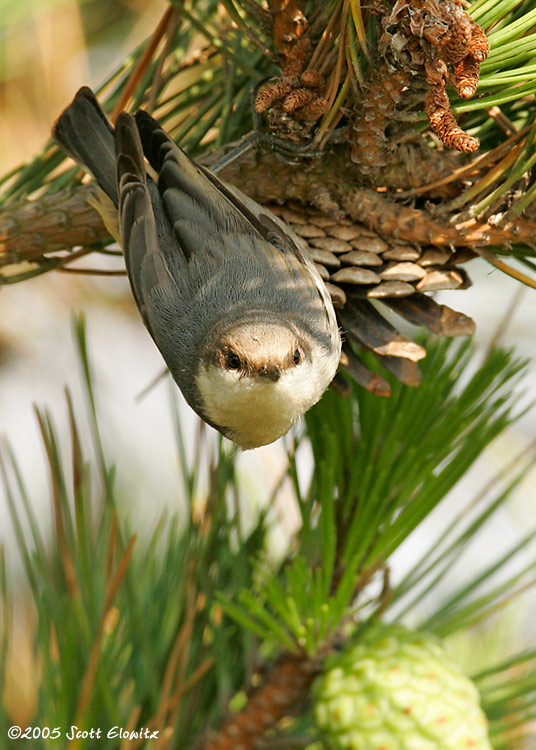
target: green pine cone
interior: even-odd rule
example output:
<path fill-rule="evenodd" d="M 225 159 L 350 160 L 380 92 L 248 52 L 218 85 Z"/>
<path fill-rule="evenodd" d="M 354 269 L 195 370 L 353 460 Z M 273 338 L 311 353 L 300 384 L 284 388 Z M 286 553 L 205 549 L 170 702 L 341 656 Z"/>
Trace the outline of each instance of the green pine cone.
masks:
<path fill-rule="evenodd" d="M 344 652 L 333 656 L 326 664 L 326 670 L 315 684 L 315 719 L 325 744 L 333 750 L 491 750 L 487 732 L 487 720 L 480 706 L 478 692 L 471 680 L 464 675 L 436 637 L 426 633 L 413 632 L 399 626 L 378 626 L 367 632 L 364 638 Z"/>

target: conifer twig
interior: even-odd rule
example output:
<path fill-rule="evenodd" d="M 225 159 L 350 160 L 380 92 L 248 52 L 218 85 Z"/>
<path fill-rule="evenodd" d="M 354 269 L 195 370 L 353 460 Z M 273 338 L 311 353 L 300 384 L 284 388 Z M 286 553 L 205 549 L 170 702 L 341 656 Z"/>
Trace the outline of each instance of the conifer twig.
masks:
<path fill-rule="evenodd" d="M 112 123 L 115 123 L 119 113 L 125 109 L 130 99 L 138 87 L 140 82 L 148 67 L 161 41 L 169 26 L 173 24 L 177 12 L 171 3 L 166 9 L 142 55 L 141 56 L 124 89 L 110 117 Z"/>
<path fill-rule="evenodd" d="M 230 717 L 219 730 L 211 730 L 202 737 L 196 745 L 196 750 L 235 750 L 239 747 L 243 750 L 254 750 L 260 737 L 270 728 L 274 728 L 277 722 L 289 713 L 294 705 L 308 693 L 311 684 L 318 672 L 317 660 L 311 661 L 308 657 L 286 653 L 267 675 L 261 684 L 252 691 L 244 708 Z"/>
<path fill-rule="evenodd" d="M 326 164 L 314 165 L 306 172 L 297 171 L 292 166 L 271 160 L 268 156 L 254 154 L 245 157 L 239 164 L 232 164 L 222 176 L 261 203 L 280 202 L 291 199 L 307 202 L 311 186 L 321 183 L 330 185 L 332 198 L 348 216 L 372 228 L 382 237 L 440 246 L 483 248 L 489 246 L 509 248 L 509 243 L 524 243 L 532 248 L 536 234 L 536 222 L 531 216 L 506 216 L 499 226 L 475 218 L 452 225 L 448 216 L 437 216 L 424 209 L 412 208 L 395 201 L 390 195 L 366 188 L 356 188 L 352 169 L 342 167 L 336 154 Z M 5 207 L 0 216 L 0 267 L 24 261 L 38 260 L 46 251 L 48 258 L 52 253 L 78 246 L 89 247 L 107 242 L 108 234 L 99 215 L 86 201 L 93 191 L 92 185 L 82 185 L 70 191 L 46 195 L 36 200 Z"/>

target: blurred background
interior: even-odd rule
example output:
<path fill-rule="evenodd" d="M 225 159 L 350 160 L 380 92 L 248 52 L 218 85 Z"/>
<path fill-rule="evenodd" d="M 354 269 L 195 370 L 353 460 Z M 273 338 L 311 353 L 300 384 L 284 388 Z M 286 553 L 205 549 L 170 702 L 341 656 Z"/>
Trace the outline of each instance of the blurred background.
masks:
<path fill-rule="evenodd" d="M 48 480 L 33 404 L 46 405 L 64 429 L 65 446 L 69 439 L 63 386 L 71 387 L 77 407 L 83 407 L 78 364 L 72 333 L 72 312 L 86 312 L 89 344 L 104 439 L 118 467 L 118 483 L 134 528 L 151 529 L 164 506 L 180 508 L 177 453 L 170 410 L 170 385 L 165 379 L 140 399 L 136 398 L 161 371 L 163 364 L 134 307 L 126 277 L 95 277 L 51 272 L 0 291 L 0 426 L 12 445 L 30 489 L 31 500 L 39 510 L 44 530 L 51 527 Z M 136 45 L 151 33 L 166 7 L 164 0 L 0 0 L 0 107 L 0 175 L 33 157 L 48 139 L 52 122 L 82 84 L 97 85 Z M 467 266 L 475 285 L 467 291 L 440 292 L 438 300 L 473 317 L 477 325 L 476 342 L 482 353 L 496 340 L 532 360 L 524 402 L 527 406 L 536 396 L 536 292 L 521 285 L 478 259 Z M 516 426 L 495 442 L 445 504 L 426 523 L 442 524 L 455 507 L 461 507 L 536 437 L 536 412 L 530 408 Z M 486 551 L 505 548 L 533 522 L 536 499 L 536 474 L 534 470 L 516 490 L 509 508 L 488 525 L 479 546 L 457 571 L 462 578 L 467 565 L 478 568 L 486 561 Z M 277 444 L 238 456 L 238 468 L 256 507 L 264 502 L 284 469 L 285 457 L 283 446 Z M 427 541 L 427 524 L 423 524 L 393 562 L 395 580 L 410 563 L 415 550 Z M 0 492 L 0 542 L 5 542 L 13 572 L 20 571 L 6 504 Z M 513 615 L 518 648 L 531 641 L 530 613 L 526 609 Z M 289 533 L 296 526 L 298 515 L 283 493 L 275 511 Z M 197 419 L 184 404 L 180 412 L 188 431 L 193 432 Z M 309 460 L 305 450 L 301 470 L 307 473 Z"/>

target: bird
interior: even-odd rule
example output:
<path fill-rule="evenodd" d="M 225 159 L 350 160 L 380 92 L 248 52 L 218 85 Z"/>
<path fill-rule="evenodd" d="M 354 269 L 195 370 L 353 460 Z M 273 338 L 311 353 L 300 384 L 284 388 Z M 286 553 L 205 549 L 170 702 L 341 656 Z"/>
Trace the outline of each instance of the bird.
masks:
<path fill-rule="evenodd" d="M 90 87 L 82 87 L 54 124 L 51 134 L 58 145 L 92 175 L 98 186 L 90 201 L 101 215 L 109 233 L 121 244 L 133 296 L 145 325 L 188 404 L 206 422 L 245 451 L 276 441 L 323 395 L 337 371 L 341 353 L 341 335 L 329 292 L 299 239 L 282 220 L 207 169 L 193 161 L 146 111 L 120 113 L 113 128 Z"/>

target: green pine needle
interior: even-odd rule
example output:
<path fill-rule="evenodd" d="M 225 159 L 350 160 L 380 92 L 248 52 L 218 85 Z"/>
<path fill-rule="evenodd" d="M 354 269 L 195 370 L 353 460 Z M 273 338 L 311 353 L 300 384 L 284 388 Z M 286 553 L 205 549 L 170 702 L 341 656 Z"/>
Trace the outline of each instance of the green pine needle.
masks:
<path fill-rule="evenodd" d="M 444 341 L 427 345 L 429 355 L 424 362 L 423 382 L 418 390 L 393 382 L 393 396 L 382 400 L 357 387 L 349 400 L 329 392 L 306 417 L 314 458 L 314 470 L 306 497 L 300 501 L 303 523 L 300 552 L 260 585 L 254 610 L 251 591 L 243 602 L 249 617 L 257 618 L 260 606 L 265 628 L 271 611 L 282 629 L 293 634 L 296 644 L 311 653 L 324 647 L 347 615 L 364 607 L 356 592 L 383 564 L 460 480 L 488 444 L 515 419 L 516 388 L 525 365 L 500 349 L 490 353 L 481 367 L 473 371 L 474 348 L 468 343 L 452 345 Z M 432 561 L 424 558 L 393 593 L 393 602 L 410 594 L 426 576 L 436 575 L 435 584 L 447 573 L 461 547 L 466 545 L 507 498 L 521 475 L 483 509 L 479 518 Z M 438 610 L 437 615 L 447 633 L 466 618 L 480 616 L 499 599 L 505 589 L 499 587 L 490 598 L 453 612 L 453 603 L 445 604 L 447 615 Z M 529 542 L 529 538 L 457 595 L 461 602 Z M 277 641 L 279 637 L 274 626 L 272 636 Z"/>

